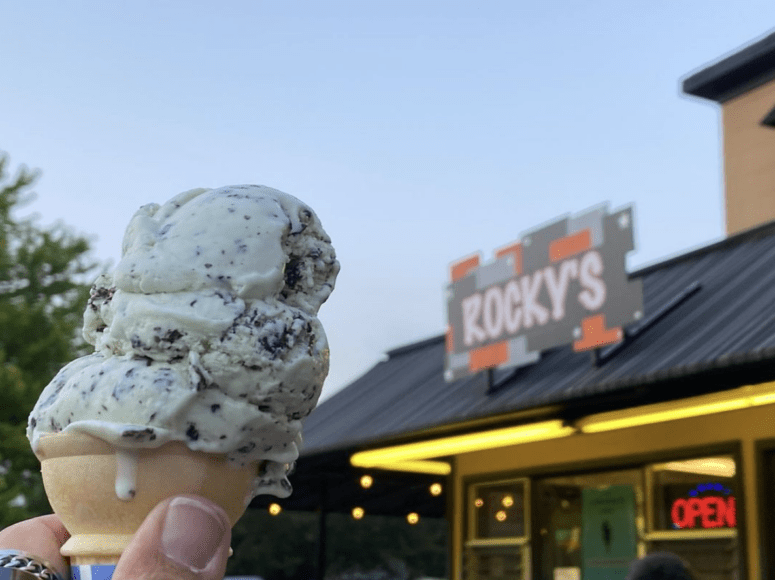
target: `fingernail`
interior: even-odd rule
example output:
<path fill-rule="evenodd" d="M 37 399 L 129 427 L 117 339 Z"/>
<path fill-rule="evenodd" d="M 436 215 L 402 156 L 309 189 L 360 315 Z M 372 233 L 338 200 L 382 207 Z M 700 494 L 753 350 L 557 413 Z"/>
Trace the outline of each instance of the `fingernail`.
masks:
<path fill-rule="evenodd" d="M 178 496 L 168 505 L 161 541 L 164 554 L 172 560 L 197 572 L 204 570 L 219 549 L 226 530 L 226 516 L 220 509 L 192 498 Z"/>

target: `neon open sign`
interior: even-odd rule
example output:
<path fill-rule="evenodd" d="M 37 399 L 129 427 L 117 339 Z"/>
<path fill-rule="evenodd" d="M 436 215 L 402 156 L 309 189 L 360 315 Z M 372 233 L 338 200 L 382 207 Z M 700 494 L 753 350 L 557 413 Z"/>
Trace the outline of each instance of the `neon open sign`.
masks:
<path fill-rule="evenodd" d="M 720 484 L 702 484 L 690 491 L 687 498 L 679 498 L 674 501 L 671 508 L 671 519 L 675 528 L 682 529 L 689 529 L 736 528 L 736 503 L 735 496 L 731 494 L 731 489 Z M 713 494 L 699 497 L 700 493 L 709 493 Z"/>

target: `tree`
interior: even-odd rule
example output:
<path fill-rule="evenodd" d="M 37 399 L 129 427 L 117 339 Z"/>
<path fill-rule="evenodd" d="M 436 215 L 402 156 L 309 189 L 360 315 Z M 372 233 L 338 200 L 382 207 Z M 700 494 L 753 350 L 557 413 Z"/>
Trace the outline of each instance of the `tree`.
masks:
<path fill-rule="evenodd" d="M 89 291 L 88 276 L 98 265 L 89 258 L 89 242 L 62 225 L 40 228 L 33 217 L 19 218 L 15 211 L 32 199 L 31 187 L 40 174 L 21 165 L 14 176 L 9 176 L 7 155 L 0 153 L 0 399 L 0 528 L 24 519 L 51 511 L 43 490 L 38 461 L 32 453 L 26 435 L 27 418 L 43 388 L 63 365 L 86 351 L 86 346 L 80 335 L 83 311 Z"/>

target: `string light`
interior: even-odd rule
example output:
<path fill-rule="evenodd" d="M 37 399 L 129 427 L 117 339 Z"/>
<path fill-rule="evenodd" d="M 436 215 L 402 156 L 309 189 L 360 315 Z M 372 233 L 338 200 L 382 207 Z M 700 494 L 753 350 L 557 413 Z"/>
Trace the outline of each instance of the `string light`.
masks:
<path fill-rule="evenodd" d="M 442 485 L 439 483 L 433 483 L 429 488 L 431 495 L 435 496 L 439 496 L 442 492 Z"/>
<path fill-rule="evenodd" d="M 357 520 L 359 520 L 363 518 L 365 514 L 364 508 L 360 507 L 354 507 L 351 513 L 352 513 L 352 517 Z"/>
<path fill-rule="evenodd" d="M 505 496 L 504 496 L 501 502 L 504 507 L 508 508 L 514 505 L 514 500 L 512 496 L 511 495 L 507 495 Z"/>
<path fill-rule="evenodd" d="M 484 504 L 484 503 L 483 499 L 479 498 L 478 498 L 474 501 L 474 505 L 478 508 L 481 508 Z"/>
<path fill-rule="evenodd" d="M 407 520 L 410 525 L 414 525 L 418 523 L 419 519 L 419 515 L 414 512 L 412 512 L 406 515 Z"/>
<path fill-rule="evenodd" d="M 281 506 L 276 503 L 272 503 L 268 506 L 268 510 L 271 515 L 275 516 L 280 514 L 282 510 Z"/>
<path fill-rule="evenodd" d="M 500 511 L 496 512 L 495 517 L 499 522 L 503 522 L 507 519 L 507 515 L 506 511 L 502 510 L 498 510 Z"/>
<path fill-rule="evenodd" d="M 373 478 L 369 475 L 363 475 L 360 479 L 360 483 L 361 487 L 365 489 L 369 489 L 372 486 L 373 482 Z"/>

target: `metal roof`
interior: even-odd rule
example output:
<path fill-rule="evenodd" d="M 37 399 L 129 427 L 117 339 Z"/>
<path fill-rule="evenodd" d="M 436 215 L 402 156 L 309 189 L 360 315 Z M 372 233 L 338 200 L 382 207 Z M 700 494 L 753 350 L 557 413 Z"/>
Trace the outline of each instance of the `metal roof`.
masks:
<path fill-rule="evenodd" d="M 522 368 L 497 371 L 488 383 L 486 373 L 448 383 L 443 378 L 445 347 L 442 335 L 389 351 L 387 359 L 318 406 L 305 421 L 303 456 L 355 449 L 468 425 L 476 421 L 493 421 L 515 412 L 543 412 L 564 416 L 675 398 L 775 379 L 775 221 L 706 247 L 634 272 L 630 277 L 643 279 L 645 317 L 636 325 L 627 328 L 625 342 L 601 350 L 596 359 L 588 353 L 574 353 L 569 345 L 544 352 L 538 362 Z"/>

